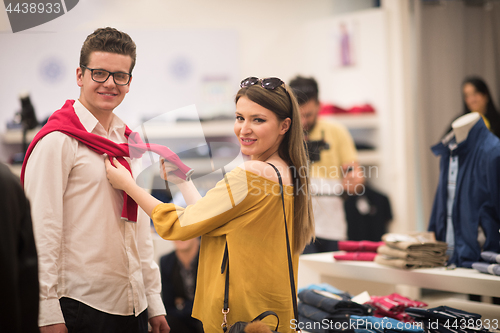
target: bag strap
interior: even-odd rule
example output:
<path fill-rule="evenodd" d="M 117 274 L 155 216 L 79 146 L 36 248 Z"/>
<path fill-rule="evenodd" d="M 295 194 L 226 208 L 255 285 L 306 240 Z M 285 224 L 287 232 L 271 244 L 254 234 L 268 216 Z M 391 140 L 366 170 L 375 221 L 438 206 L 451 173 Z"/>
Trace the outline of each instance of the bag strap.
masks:
<path fill-rule="evenodd" d="M 224 319 L 223 317 L 223 322 L 220 327 L 222 327 L 224 332 L 226 332 L 228 328 L 227 323 L 227 315 L 229 312 L 228 302 L 229 284 L 229 271 L 228 250 L 227 241 L 226 241 L 224 253 L 221 268 L 221 275 L 222 273 L 223 275 L 227 265 L 226 275 L 225 276 L 225 281 L 224 300 L 222 312 Z"/>
<path fill-rule="evenodd" d="M 291 289 L 292 298 L 294 314 L 296 320 L 298 323 L 298 311 L 297 300 L 293 270 L 293 264 L 292 260 L 291 249 L 288 233 L 286 218 L 285 206 L 284 202 L 283 185 L 281 176 L 277 168 L 273 164 L 267 163 L 273 167 L 277 174 L 280 186 L 282 202 L 283 212 L 284 216 L 285 228 L 287 247 L 288 262 L 289 270 L 289 274 Z"/>
<path fill-rule="evenodd" d="M 278 177 L 283 210 L 284 219 L 287 250 L 289 274 L 294 315 L 296 320 L 298 321 L 298 312 L 297 299 L 295 287 L 295 281 L 293 271 L 293 265 L 287 226 L 284 199 L 284 193 L 281 175 L 276 167 L 272 163 L 267 163 L 272 166 L 276 172 Z M 221 268 L 221 275 L 226 271 L 225 281 L 224 302 L 222 312 L 224 316 L 223 322 L 221 326 L 224 332 L 226 332 L 228 328 L 227 323 L 227 315 L 229 312 L 228 302 L 229 282 L 229 269 L 228 250 L 227 241 L 226 241 L 224 253 Z M 279 320 L 278 316 L 273 311 L 265 311 L 254 319 L 251 321 L 260 320 L 270 315 L 274 315 L 278 319 L 278 323 L 275 330 L 276 331 L 278 330 Z"/>

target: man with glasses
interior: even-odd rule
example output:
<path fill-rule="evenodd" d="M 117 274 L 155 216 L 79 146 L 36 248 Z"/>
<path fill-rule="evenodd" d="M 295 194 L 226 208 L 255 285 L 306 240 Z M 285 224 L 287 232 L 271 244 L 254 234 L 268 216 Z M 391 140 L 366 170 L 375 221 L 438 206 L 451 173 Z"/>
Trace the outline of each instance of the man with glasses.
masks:
<path fill-rule="evenodd" d="M 123 193 L 112 188 L 106 178 L 103 152 L 127 143 L 129 129 L 113 112 L 129 91 L 136 55 L 136 45 L 128 35 L 113 28 L 102 28 L 88 36 L 81 49 L 80 64 L 76 72 L 77 85 L 81 88 L 78 101 L 68 100 L 62 108 L 54 113 L 29 147 L 21 176 L 31 202 L 35 237 L 38 249 L 40 288 L 40 332 L 148 333 L 148 319 L 154 333 L 169 332 L 161 296 L 161 283 L 159 269 L 154 261 L 149 219 L 141 209 L 129 207 Z M 140 167 L 140 160 L 123 157 L 133 171 Z"/>
<path fill-rule="evenodd" d="M 346 194 L 352 194 L 360 191 L 359 186 L 363 184 L 364 179 L 357 161 L 357 152 L 352 138 L 346 127 L 339 123 L 321 121 L 318 117 L 320 108 L 318 84 L 314 78 L 308 78 L 297 76 L 289 83 L 299 103 L 301 118 L 301 123 L 304 130 L 307 144 L 314 149 L 308 149 L 311 162 L 310 172 L 311 178 L 311 192 L 315 195 L 312 201 L 315 223 L 316 238 L 314 242 L 305 247 L 304 254 L 322 252 L 338 251 L 338 240 L 347 240 L 347 227 L 342 196 Z"/>

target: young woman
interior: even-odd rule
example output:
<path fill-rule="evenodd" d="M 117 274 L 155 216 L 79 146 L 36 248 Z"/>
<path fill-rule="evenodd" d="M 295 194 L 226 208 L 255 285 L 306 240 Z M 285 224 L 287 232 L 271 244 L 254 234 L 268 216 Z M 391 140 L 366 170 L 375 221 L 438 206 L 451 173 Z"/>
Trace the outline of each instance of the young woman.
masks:
<path fill-rule="evenodd" d="M 478 77 L 467 77 L 462 84 L 462 88 L 464 107 L 464 114 L 471 112 L 478 112 L 482 117 L 490 131 L 498 137 L 500 137 L 500 114 L 497 110 L 494 104 L 488 87 L 484 80 Z"/>
<path fill-rule="evenodd" d="M 175 169 L 171 164 L 163 163 L 163 174 L 181 190 L 188 205 L 185 209 L 171 204 L 161 203 L 136 185 L 126 169 L 116 162 L 117 169 L 106 160 L 108 178 L 113 187 L 126 191 L 152 218 L 159 236 L 172 240 L 202 237 L 195 299 L 193 309 L 193 316 L 203 322 L 205 332 L 221 332 L 225 274 L 221 274 L 221 265 L 226 243 L 228 247 L 230 272 L 229 287 L 229 311 L 226 322 L 233 324 L 237 321 L 250 321 L 264 311 L 270 310 L 276 312 L 280 319 L 279 332 L 292 332 L 290 322 L 294 317 L 289 275 L 283 211 L 277 175 L 270 163 L 279 169 L 284 185 L 284 201 L 292 253 L 293 269 L 296 282 L 298 267 L 298 256 L 314 236 L 314 226 L 308 189 L 307 162 L 297 101 L 283 81 L 277 78 L 260 79 L 251 77 L 242 81 L 235 99 L 236 107 L 234 131 L 239 140 L 242 153 L 252 158 L 232 171 L 202 198 L 191 181 L 187 182 L 166 173 Z M 268 317 L 264 321 L 274 329 L 276 318 Z"/>

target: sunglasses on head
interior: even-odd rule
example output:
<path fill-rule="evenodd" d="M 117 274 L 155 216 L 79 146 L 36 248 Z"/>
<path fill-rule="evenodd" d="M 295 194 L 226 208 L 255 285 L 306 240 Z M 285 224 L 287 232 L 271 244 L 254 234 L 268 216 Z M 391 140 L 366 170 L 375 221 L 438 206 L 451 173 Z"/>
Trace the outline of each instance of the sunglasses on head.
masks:
<path fill-rule="evenodd" d="M 269 90 L 273 90 L 280 86 L 284 84 L 284 82 L 280 79 L 276 77 L 272 77 L 268 78 L 260 79 L 256 77 L 249 77 L 243 80 L 242 80 L 240 84 L 240 88 L 250 87 L 251 86 L 260 83 L 260 85 L 264 88 Z"/>
<path fill-rule="evenodd" d="M 268 90 L 274 90 L 278 87 L 284 85 L 284 82 L 280 79 L 276 77 L 272 77 L 268 78 L 260 79 L 256 77 L 249 77 L 243 80 L 242 80 L 240 84 L 240 88 L 250 87 L 259 83 L 264 88 Z M 292 105 L 292 100 L 290 95 L 287 89 L 285 87 L 284 89 L 287 95 L 291 105 Z M 290 115 L 293 115 L 293 111 L 291 111 Z"/>

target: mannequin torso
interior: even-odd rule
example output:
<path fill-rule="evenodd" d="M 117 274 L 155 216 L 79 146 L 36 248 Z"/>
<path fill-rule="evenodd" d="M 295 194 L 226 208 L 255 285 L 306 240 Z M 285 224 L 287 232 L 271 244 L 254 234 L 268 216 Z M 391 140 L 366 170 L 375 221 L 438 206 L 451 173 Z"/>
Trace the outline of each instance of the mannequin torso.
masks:
<path fill-rule="evenodd" d="M 474 126 L 481 116 L 476 112 L 471 112 L 460 117 L 453 122 L 452 125 L 453 132 L 455 136 L 457 144 L 462 142 L 466 140 L 470 129 Z"/>

